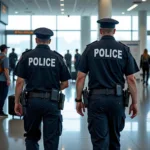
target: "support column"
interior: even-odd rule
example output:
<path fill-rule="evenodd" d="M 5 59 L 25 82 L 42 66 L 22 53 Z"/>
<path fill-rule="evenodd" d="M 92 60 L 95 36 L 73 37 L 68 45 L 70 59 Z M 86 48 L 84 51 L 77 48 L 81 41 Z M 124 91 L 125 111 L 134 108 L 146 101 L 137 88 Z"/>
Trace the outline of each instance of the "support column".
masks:
<path fill-rule="evenodd" d="M 112 16 L 112 0 L 98 0 L 98 19 L 107 18 L 111 18 Z M 99 26 L 98 24 L 98 31 L 97 36 L 98 34 L 98 39 L 100 39 Z"/>
<path fill-rule="evenodd" d="M 147 44 L 147 11 L 143 10 L 144 11 L 139 11 L 138 15 L 139 19 L 139 33 L 140 47 L 140 53 L 142 54 L 144 49 L 146 48 Z"/>
<path fill-rule="evenodd" d="M 81 19 L 81 51 L 82 53 L 85 49 L 87 44 L 89 44 L 91 41 L 91 25 L 90 16 L 82 16 Z"/>
<path fill-rule="evenodd" d="M 98 18 L 100 19 L 105 18 L 108 17 L 106 18 L 111 18 L 112 16 L 112 0 L 98 0 L 98 11 L 99 17 Z"/>

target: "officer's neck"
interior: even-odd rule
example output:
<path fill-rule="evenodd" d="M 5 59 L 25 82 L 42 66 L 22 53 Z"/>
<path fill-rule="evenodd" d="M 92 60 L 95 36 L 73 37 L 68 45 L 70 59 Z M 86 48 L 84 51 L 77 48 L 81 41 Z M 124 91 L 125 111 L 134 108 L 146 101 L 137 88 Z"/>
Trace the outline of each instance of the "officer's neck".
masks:
<path fill-rule="evenodd" d="M 44 45 L 48 46 L 50 44 L 44 43 L 39 43 L 36 45 Z"/>
<path fill-rule="evenodd" d="M 102 34 L 101 37 L 106 36 L 114 36 L 114 34 L 109 34 L 105 33 L 107 34 Z"/>

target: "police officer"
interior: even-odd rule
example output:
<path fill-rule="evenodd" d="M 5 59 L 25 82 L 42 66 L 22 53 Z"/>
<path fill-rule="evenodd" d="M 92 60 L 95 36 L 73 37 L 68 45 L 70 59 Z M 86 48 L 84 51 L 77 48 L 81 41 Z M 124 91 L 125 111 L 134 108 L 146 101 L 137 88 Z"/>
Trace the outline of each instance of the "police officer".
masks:
<path fill-rule="evenodd" d="M 36 38 L 37 47 L 33 50 L 23 55 L 18 65 L 18 68 L 16 73 L 18 77 L 16 82 L 15 105 L 15 111 L 17 115 L 22 115 L 22 106 L 19 101 L 19 98 L 23 88 L 24 82 L 26 80 L 26 109 L 24 119 L 24 126 L 26 133 L 25 132 L 26 150 L 39 150 L 38 142 L 41 137 L 41 122 L 43 119 L 43 130 L 44 150 L 57 150 L 59 142 L 59 137 L 62 131 L 62 116 L 60 111 L 58 108 L 58 103 L 59 91 L 63 90 L 68 87 L 68 79 L 70 79 L 70 75 L 61 55 L 56 52 L 52 51 L 48 45 L 49 45 L 51 41 L 50 37 L 53 36 L 53 32 L 49 29 L 45 28 L 39 28 L 34 31 Z"/>
<path fill-rule="evenodd" d="M 131 118 L 134 118 L 137 114 L 137 93 L 136 82 L 133 74 L 139 71 L 136 63 L 130 52 L 129 47 L 119 42 L 117 42 L 113 36 L 115 33 L 115 24 L 120 23 L 117 21 L 109 18 L 105 18 L 98 21 L 101 27 L 100 32 L 102 36 L 101 41 L 96 41 L 88 45 L 83 53 L 79 67 L 79 70 L 76 87 L 77 85 L 76 111 L 82 116 L 84 116 L 85 107 L 82 101 L 82 92 L 86 76 L 89 72 L 89 82 L 88 115 L 88 128 L 90 133 L 93 146 L 93 150 L 120 150 L 120 132 L 123 130 L 125 122 L 125 109 L 123 99 L 123 90 L 125 82 L 124 75 L 125 75 L 128 83 L 131 94 L 132 99 L 132 103 L 130 107 L 130 113 L 132 112 Z"/>
<path fill-rule="evenodd" d="M 67 50 L 67 54 L 65 54 L 65 57 L 64 57 L 66 61 L 67 66 L 69 69 L 71 73 L 71 68 L 72 60 L 72 56 L 69 52 L 69 50 Z"/>

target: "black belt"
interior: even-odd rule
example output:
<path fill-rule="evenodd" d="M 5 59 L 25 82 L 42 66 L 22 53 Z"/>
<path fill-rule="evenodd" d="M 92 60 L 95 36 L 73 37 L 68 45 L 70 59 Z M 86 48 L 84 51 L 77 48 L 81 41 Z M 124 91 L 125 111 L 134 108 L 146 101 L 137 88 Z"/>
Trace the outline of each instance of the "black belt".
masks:
<path fill-rule="evenodd" d="M 116 95 L 116 90 L 114 89 L 93 89 L 95 90 L 91 90 L 90 93 L 91 94 L 92 94 L 99 95 L 97 94 L 104 95 Z"/>
<path fill-rule="evenodd" d="M 39 98 L 46 99 L 50 99 L 51 95 L 51 93 L 47 92 L 29 92 L 28 95 L 29 98 Z"/>

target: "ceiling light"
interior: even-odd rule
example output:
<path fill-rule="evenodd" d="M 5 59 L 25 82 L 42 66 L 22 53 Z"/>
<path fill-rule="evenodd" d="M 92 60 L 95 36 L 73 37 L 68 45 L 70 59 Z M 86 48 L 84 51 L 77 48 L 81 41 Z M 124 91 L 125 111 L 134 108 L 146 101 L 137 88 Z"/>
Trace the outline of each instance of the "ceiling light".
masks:
<path fill-rule="evenodd" d="M 17 10 L 15 13 L 16 14 L 18 14 Z"/>
<path fill-rule="evenodd" d="M 138 6 L 138 4 L 136 4 L 132 5 L 129 9 L 128 7 L 127 11 L 131 11 L 132 10 Z"/>
<path fill-rule="evenodd" d="M 64 12 L 61 12 L 62 15 L 64 15 Z"/>
<path fill-rule="evenodd" d="M 142 0 L 144 2 L 147 0 Z"/>
<path fill-rule="evenodd" d="M 126 12 L 122 12 L 123 16 L 125 13 Z"/>
<path fill-rule="evenodd" d="M 63 1 L 65 0 L 61 0 L 59 1 Z"/>
<path fill-rule="evenodd" d="M 64 6 L 64 4 L 60 4 L 60 6 Z"/>
<path fill-rule="evenodd" d="M 64 11 L 64 9 L 61 9 L 61 11 Z"/>

